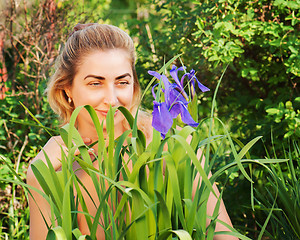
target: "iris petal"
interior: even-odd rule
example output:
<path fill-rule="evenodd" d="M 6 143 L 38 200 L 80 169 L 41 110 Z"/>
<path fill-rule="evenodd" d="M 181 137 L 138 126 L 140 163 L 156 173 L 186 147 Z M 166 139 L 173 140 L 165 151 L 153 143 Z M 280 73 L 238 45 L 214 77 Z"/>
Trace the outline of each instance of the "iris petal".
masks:
<path fill-rule="evenodd" d="M 173 119 L 177 117 L 181 112 L 181 108 L 179 103 L 178 105 L 177 101 L 175 104 L 174 103 L 170 109 L 170 112 L 171 116 Z"/>
<path fill-rule="evenodd" d="M 159 72 L 149 70 L 148 73 L 149 74 L 155 77 L 159 80 L 161 80 L 161 74 L 157 73 Z"/>
<path fill-rule="evenodd" d="M 169 95 L 167 99 L 167 104 L 169 107 L 170 108 L 175 102 L 180 101 L 186 102 L 186 101 L 182 94 L 178 91 L 176 86 L 177 86 L 176 84 L 172 84 L 170 88 Z"/>
<path fill-rule="evenodd" d="M 167 100 L 169 96 L 170 88 L 171 83 L 169 82 L 167 77 L 166 76 L 162 74 L 162 75 L 157 72 L 153 71 L 150 71 L 149 69 L 148 73 L 153 76 L 157 78 L 158 80 L 162 80 L 164 85 L 165 91 L 165 98 L 167 102 L 169 100 Z"/>
<path fill-rule="evenodd" d="M 155 84 L 152 88 L 152 94 L 154 99 L 156 99 L 156 95 L 154 91 L 155 88 L 158 84 L 159 83 Z"/>
<path fill-rule="evenodd" d="M 201 83 L 200 82 L 195 75 L 195 71 L 193 69 L 188 73 L 184 74 L 181 79 L 181 84 L 182 86 L 184 82 L 184 78 L 187 77 L 188 77 L 190 83 L 193 87 L 195 91 L 195 79 L 197 83 L 199 88 L 202 92 L 206 92 L 211 90 L 205 86 Z"/>
<path fill-rule="evenodd" d="M 180 67 L 178 68 L 174 65 L 173 64 L 171 71 L 170 69 L 170 74 L 175 81 L 177 85 L 181 87 L 182 89 L 182 83 L 181 85 L 178 77 L 178 71 L 183 71 L 185 67 Z"/>
<path fill-rule="evenodd" d="M 197 78 L 196 78 L 198 85 L 199 89 L 203 92 L 211 91 L 210 90 L 210 89 L 205 86 L 201 83 L 200 84 L 200 80 L 199 82 Z"/>
<path fill-rule="evenodd" d="M 194 121 L 187 108 L 184 104 L 179 104 L 181 109 L 180 112 L 181 110 L 181 118 L 184 123 L 189 125 L 193 127 L 197 127 L 198 125 L 198 123 Z"/>
<path fill-rule="evenodd" d="M 168 132 L 171 127 L 173 123 L 173 120 L 170 113 L 166 103 L 164 102 L 160 103 L 155 101 L 152 103 L 154 103 L 153 112 L 152 111 L 153 119 L 152 124 L 153 128 L 160 132 L 160 133 L 165 134 Z"/>

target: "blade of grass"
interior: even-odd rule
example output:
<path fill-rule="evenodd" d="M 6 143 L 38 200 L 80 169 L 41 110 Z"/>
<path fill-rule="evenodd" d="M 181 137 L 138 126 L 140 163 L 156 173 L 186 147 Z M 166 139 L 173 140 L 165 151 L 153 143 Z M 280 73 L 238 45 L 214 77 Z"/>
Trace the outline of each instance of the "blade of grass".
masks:
<path fill-rule="evenodd" d="M 65 233 L 63 228 L 59 226 L 58 226 L 54 228 L 49 231 L 47 235 L 46 240 L 55 240 L 57 239 L 62 240 L 66 240 L 68 239 Z"/>
<path fill-rule="evenodd" d="M 63 219 L 62 226 L 63 229 L 66 235 L 67 239 L 71 239 L 72 237 L 72 226 L 71 209 L 71 205 L 70 198 L 73 198 L 73 196 L 70 196 L 70 188 L 73 187 L 73 183 L 72 178 L 71 176 L 69 180 L 67 183 L 65 188 L 65 192 L 63 196 L 63 200 L 62 211 L 61 211 Z"/>

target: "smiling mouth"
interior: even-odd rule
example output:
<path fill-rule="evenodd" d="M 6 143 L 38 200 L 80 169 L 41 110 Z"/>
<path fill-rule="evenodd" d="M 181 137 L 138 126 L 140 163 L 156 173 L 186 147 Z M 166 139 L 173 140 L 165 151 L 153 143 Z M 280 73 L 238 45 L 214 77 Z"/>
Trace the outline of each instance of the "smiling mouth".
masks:
<path fill-rule="evenodd" d="M 100 110 L 96 110 L 96 112 L 99 112 L 102 116 L 106 117 L 108 113 L 108 111 Z M 119 110 L 117 109 L 114 114 L 114 118 L 116 116 Z"/>

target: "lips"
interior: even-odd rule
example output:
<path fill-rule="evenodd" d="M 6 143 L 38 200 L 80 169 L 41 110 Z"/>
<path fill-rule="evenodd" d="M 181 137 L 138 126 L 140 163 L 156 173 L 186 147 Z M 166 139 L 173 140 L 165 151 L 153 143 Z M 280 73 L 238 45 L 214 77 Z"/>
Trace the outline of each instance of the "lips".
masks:
<path fill-rule="evenodd" d="M 96 108 L 96 112 L 100 113 L 102 116 L 106 117 L 108 112 L 108 110 L 97 110 Z M 119 110 L 117 109 L 115 112 L 114 116 L 116 116 Z"/>

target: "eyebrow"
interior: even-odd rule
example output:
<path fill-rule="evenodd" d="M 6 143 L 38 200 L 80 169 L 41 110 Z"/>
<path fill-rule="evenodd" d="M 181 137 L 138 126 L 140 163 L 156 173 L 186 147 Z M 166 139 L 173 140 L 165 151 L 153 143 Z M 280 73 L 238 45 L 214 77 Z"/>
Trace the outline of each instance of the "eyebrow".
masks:
<path fill-rule="evenodd" d="M 102 76 L 95 75 L 89 74 L 91 75 L 87 75 L 84 79 L 84 80 L 90 77 L 95 78 L 100 80 L 104 80 L 106 79 Z M 123 74 L 115 78 L 118 80 L 128 76 L 131 77 L 131 74 L 127 73 Z"/>

